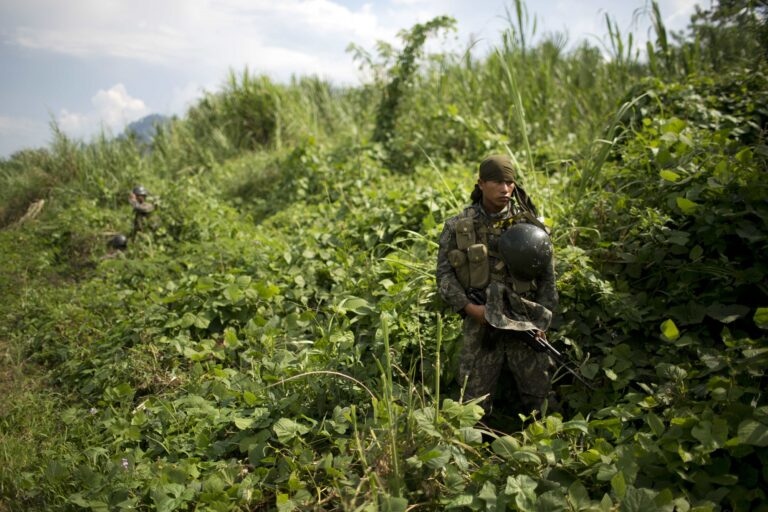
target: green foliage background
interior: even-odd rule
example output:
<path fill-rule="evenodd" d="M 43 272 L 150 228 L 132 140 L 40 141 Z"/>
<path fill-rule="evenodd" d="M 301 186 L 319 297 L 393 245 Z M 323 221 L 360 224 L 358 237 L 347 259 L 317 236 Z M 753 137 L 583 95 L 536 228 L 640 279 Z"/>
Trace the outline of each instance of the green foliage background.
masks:
<path fill-rule="evenodd" d="M 764 397 L 768 318 L 766 177 L 768 100 L 763 38 L 737 44 L 739 33 L 765 34 L 765 9 L 750 2 L 724 2 L 696 14 L 688 37 L 668 37 L 654 4 L 656 36 L 645 61 L 609 17 L 610 58 L 585 43 L 569 51 L 556 35 L 532 44 L 532 23 L 520 1 L 498 47 L 487 56 L 422 53 L 425 40 L 450 30 L 455 22 L 443 17 L 402 32 L 403 50 L 381 44 L 375 56 L 355 46 L 350 49 L 374 79 L 363 86 L 341 89 L 312 77 L 281 85 L 244 70 L 159 132 L 149 148 L 129 139 L 74 142 L 55 129 L 52 147 L 21 152 L 0 163 L 1 342 L 5 358 L 0 386 L 6 397 L 0 409 L 0 510 L 435 510 L 763 510 L 768 474 L 768 406 Z M 467 201 L 478 160 L 490 152 L 506 152 L 519 161 L 523 183 L 553 227 L 561 305 L 551 338 L 575 360 L 595 392 L 559 371 L 555 384 L 564 413 L 526 416 L 489 428 L 477 404 L 463 402 L 455 378 L 461 323 L 436 297 L 433 273 L 441 224 Z M 108 236 L 131 228 L 125 194 L 136 182 L 146 185 L 158 206 L 155 232 L 137 237 L 125 254 L 104 258 Z M 24 217 L 31 203 L 46 200 L 37 217 Z"/>

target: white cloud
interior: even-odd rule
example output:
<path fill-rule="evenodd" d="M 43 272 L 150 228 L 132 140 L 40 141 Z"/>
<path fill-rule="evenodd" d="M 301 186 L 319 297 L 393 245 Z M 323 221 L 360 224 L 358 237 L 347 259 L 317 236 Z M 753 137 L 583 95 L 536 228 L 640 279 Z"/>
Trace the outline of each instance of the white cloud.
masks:
<path fill-rule="evenodd" d="M 36 0 L 35 5 L 47 16 L 27 17 L 13 29 L 15 43 L 24 47 L 83 57 L 96 56 L 124 58 L 148 62 L 182 66 L 203 64 L 216 67 L 222 63 L 241 67 L 236 58 L 242 55 L 244 49 L 250 49 L 252 60 L 259 55 L 279 55 L 280 67 L 296 70 L 319 54 L 338 56 L 350 41 L 371 45 L 379 38 L 394 36 L 396 29 L 382 27 L 368 4 L 353 10 L 329 0 L 285 0 L 278 2 L 263 0 L 171 0 L 160 2 L 150 0 L 110 3 L 111 8 L 95 8 L 91 1 L 85 8 L 56 1 Z M 276 67 L 274 62 L 265 62 L 267 72 Z M 152 13 L 151 22 L 145 14 Z M 292 67 L 292 58 L 297 64 Z"/>
<path fill-rule="evenodd" d="M 141 99 L 134 98 L 129 95 L 124 85 L 119 83 L 107 90 L 99 90 L 90 100 L 95 109 L 87 113 L 71 112 L 66 109 L 62 109 L 57 120 L 60 128 L 70 136 L 79 137 L 87 137 L 96 133 L 102 128 L 113 133 L 121 131 L 125 125 L 150 113 L 149 109 Z"/>
<path fill-rule="evenodd" d="M 144 33 L 87 27 L 70 29 L 57 29 L 21 27 L 16 30 L 16 44 L 29 48 L 47 50 L 59 53 L 81 57 L 101 56 L 136 59 L 152 63 L 168 62 L 185 49 L 181 34 L 172 34 L 149 31 Z"/>
<path fill-rule="evenodd" d="M 73 136 L 79 137 L 84 135 L 88 132 L 92 122 L 87 115 L 80 114 L 75 112 L 70 112 L 66 109 L 62 109 L 58 117 L 57 122 L 62 131 Z"/>
<path fill-rule="evenodd" d="M 96 107 L 99 118 L 109 127 L 113 129 L 121 127 L 126 124 L 148 114 L 149 110 L 142 100 L 130 97 L 127 92 L 124 84 L 117 84 L 108 90 L 99 90 L 92 99 L 92 104 Z"/>

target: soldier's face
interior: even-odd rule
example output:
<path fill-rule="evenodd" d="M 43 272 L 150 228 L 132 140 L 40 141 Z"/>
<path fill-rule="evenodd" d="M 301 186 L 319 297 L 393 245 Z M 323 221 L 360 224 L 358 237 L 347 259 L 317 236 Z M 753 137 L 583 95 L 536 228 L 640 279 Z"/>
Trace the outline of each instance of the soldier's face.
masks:
<path fill-rule="evenodd" d="M 478 185 L 483 194 L 483 205 L 486 210 L 492 213 L 500 212 L 509 202 L 515 187 L 514 182 L 508 181 L 478 180 Z"/>

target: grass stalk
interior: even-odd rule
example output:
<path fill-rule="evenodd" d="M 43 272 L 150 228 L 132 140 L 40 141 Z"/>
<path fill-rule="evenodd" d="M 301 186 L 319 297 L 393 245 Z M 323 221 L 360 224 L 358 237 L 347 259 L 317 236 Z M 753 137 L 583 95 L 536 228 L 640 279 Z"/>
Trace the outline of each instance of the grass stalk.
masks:
<path fill-rule="evenodd" d="M 381 323 L 384 345 L 384 366 L 382 369 L 382 381 L 384 388 L 384 399 L 387 412 L 387 424 L 390 441 L 390 453 L 394 478 L 394 485 L 390 485 L 391 490 L 395 497 L 400 497 L 401 491 L 401 478 L 399 466 L 399 454 L 397 444 L 397 424 L 393 407 L 393 383 L 392 378 L 393 368 L 390 351 L 389 332 L 388 322 L 386 316 L 381 315 Z"/>
<path fill-rule="evenodd" d="M 440 405 L 440 388 L 441 366 L 441 360 L 440 356 L 441 350 L 443 326 L 442 317 L 439 312 L 437 315 L 436 328 L 437 329 L 436 336 L 435 376 L 435 387 L 434 398 L 435 412 L 434 417 L 435 427 L 437 427 L 439 423 Z"/>

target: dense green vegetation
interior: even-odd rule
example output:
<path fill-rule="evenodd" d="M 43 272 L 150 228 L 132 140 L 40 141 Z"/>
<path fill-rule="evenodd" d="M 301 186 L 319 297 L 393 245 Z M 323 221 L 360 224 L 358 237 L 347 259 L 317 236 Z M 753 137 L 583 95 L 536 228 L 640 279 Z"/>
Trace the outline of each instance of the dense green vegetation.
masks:
<path fill-rule="evenodd" d="M 0 346 L 4 355 L 0 377 L 0 510 L 628 510 L 765 510 L 768 469 L 768 404 L 764 395 L 768 362 L 767 159 L 768 86 L 765 63 L 765 12 L 749 1 L 728 1 L 696 14 L 691 35 L 669 38 L 655 9 L 656 39 L 645 62 L 609 19 L 611 58 L 585 43 L 567 52 L 556 35 L 533 44 L 524 5 L 489 56 L 423 54 L 422 43 L 454 25 L 445 17 L 403 32 L 403 51 L 381 44 L 376 55 L 351 48 L 374 79 L 360 88 L 341 89 L 311 77 L 280 85 L 244 70 L 159 132 L 150 147 L 131 139 L 76 142 L 57 132 L 51 148 L 21 152 L 0 163 L 0 294 Z M 551 337 L 578 365 L 595 392 L 559 371 L 556 386 L 564 411 L 485 425 L 478 405 L 463 402 L 455 379 L 461 320 L 447 311 L 434 290 L 435 245 L 443 222 L 467 201 L 480 157 L 506 151 L 520 163 L 523 182 L 553 228 L 561 306 Z M 158 206 L 156 231 L 139 237 L 118 257 L 104 258 L 108 236 L 131 229 L 126 194 L 136 182 L 146 185 Z"/>

